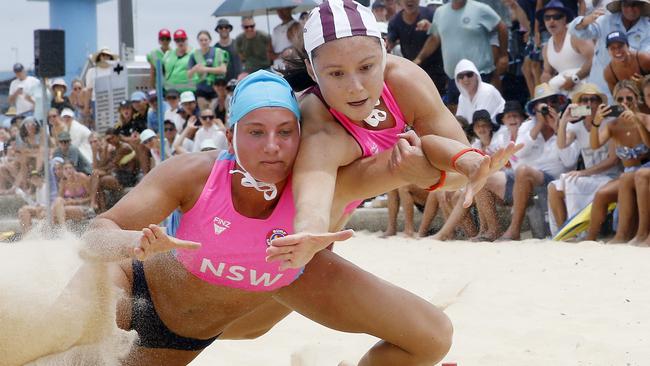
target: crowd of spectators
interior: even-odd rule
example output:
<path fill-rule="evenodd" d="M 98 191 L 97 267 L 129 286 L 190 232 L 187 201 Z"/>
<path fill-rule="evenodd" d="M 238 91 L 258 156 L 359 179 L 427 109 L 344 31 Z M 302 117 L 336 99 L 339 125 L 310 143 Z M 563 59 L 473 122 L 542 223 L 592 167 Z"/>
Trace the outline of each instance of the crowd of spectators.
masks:
<path fill-rule="evenodd" d="M 386 236 L 396 234 L 399 207 L 405 211 L 405 234 L 428 236 L 432 220 L 440 209 L 447 220 L 435 239 L 451 239 L 460 235 L 482 241 L 519 240 L 526 216 L 539 237 L 555 236 L 568 221 L 582 214 L 590 225 L 580 238 L 593 239 L 613 236 L 613 242 L 650 243 L 650 0 L 375 0 L 368 3 L 383 28 L 387 52 L 414 61 L 429 75 L 448 108 L 455 114 L 474 148 L 490 154 L 512 142 L 521 147 L 504 169 L 493 174 L 470 208 L 463 207 L 462 192 L 429 192 L 413 184 L 388 193 L 389 222 Z M 260 69 L 282 70 L 285 62 L 302 46 L 302 26 L 307 14 L 293 15 L 291 7 L 276 10 L 281 23 L 268 34 L 257 29 L 254 17 L 242 17 L 240 35 L 232 39 L 233 25 L 226 19 L 217 19 L 215 43 L 209 30 L 200 31 L 192 43 L 183 29 L 158 31 L 159 47 L 146 55 L 153 69 L 158 59 L 163 66 L 164 95 L 157 95 L 154 89 L 156 73 L 152 71 L 150 92 L 136 91 L 120 104 L 114 126 L 101 134 L 94 132 L 94 83 L 118 56 L 105 48 L 91 56 L 94 64 L 83 80 L 74 80 L 70 89 L 62 79 L 51 80 L 52 108 L 47 115 L 49 139 L 33 116 L 34 90 L 39 84 L 19 63 L 14 66 L 16 77 L 10 88 L 11 123 L 0 129 L 0 194 L 23 194 L 30 203 L 20 211 L 21 224 L 26 231 L 34 218 L 43 218 L 43 206 L 49 194 L 53 203 L 54 221 L 79 220 L 105 210 L 161 161 L 172 155 L 227 148 L 226 125 L 229 100 L 239 78 Z M 43 193 L 43 160 L 50 159 L 52 191 Z M 414 228 L 413 206 L 424 212 L 420 228 Z M 498 221 L 497 205 L 511 212 L 506 223 Z M 158 129 L 158 105 L 163 110 L 163 130 Z M 43 144 L 51 145 L 51 156 L 44 156 Z"/>

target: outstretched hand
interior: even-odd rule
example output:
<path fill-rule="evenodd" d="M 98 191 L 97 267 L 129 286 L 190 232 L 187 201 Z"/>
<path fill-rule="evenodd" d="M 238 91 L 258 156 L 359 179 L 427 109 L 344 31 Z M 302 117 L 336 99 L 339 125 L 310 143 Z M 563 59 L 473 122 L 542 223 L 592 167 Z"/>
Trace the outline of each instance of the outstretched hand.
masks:
<path fill-rule="evenodd" d="M 292 234 L 281 238 L 273 239 L 266 251 L 267 256 L 265 261 L 270 262 L 281 261 L 279 269 L 284 270 L 290 268 L 299 268 L 305 266 L 313 257 L 318 251 L 322 250 L 335 241 L 343 241 L 353 237 L 354 230 L 344 230 L 339 232 L 318 234 L 304 233 Z"/>
<path fill-rule="evenodd" d="M 201 247 L 201 244 L 196 242 L 184 240 L 168 236 L 160 226 L 152 224 L 149 227 L 142 229 L 142 235 L 140 239 L 140 245 L 134 248 L 133 249 L 133 255 L 138 260 L 143 261 L 156 254 L 176 249 L 186 249 L 195 250 Z"/>
<path fill-rule="evenodd" d="M 475 195 L 482 189 L 486 182 L 488 177 L 505 166 L 511 157 L 523 147 L 523 144 L 516 145 L 511 141 L 507 146 L 499 149 L 491 156 L 481 156 L 477 154 L 465 154 L 458 159 L 457 164 L 460 173 L 466 175 L 468 179 L 468 183 L 465 190 L 463 207 L 468 208 L 472 203 Z"/>

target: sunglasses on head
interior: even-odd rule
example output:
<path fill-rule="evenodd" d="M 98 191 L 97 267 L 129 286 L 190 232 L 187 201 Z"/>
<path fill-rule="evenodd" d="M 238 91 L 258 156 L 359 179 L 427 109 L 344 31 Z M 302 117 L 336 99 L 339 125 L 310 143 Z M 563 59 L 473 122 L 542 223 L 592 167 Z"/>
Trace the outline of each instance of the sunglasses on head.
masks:
<path fill-rule="evenodd" d="M 543 17 L 545 21 L 554 20 L 560 20 L 564 18 L 566 16 L 563 14 L 545 14 L 544 17 Z"/>
<path fill-rule="evenodd" d="M 457 79 L 460 80 L 462 80 L 466 78 L 472 78 L 474 75 L 474 73 L 470 71 L 466 72 L 464 72 L 457 75 Z"/>
<path fill-rule="evenodd" d="M 243 28 L 246 29 L 251 29 L 255 28 L 255 25 L 243 25 Z"/>
<path fill-rule="evenodd" d="M 633 102 L 634 101 L 634 97 L 630 96 L 625 96 L 627 97 L 617 97 L 616 100 L 619 103 L 621 103 L 625 101 L 629 102 Z"/>
<path fill-rule="evenodd" d="M 206 120 L 210 120 L 214 119 L 214 116 L 210 115 L 206 115 L 208 116 L 200 116 L 200 118 Z"/>
<path fill-rule="evenodd" d="M 596 96 L 591 96 L 593 97 L 582 97 L 579 99 L 579 103 L 587 104 L 592 103 L 600 103 L 602 102 L 601 98 L 600 98 Z"/>

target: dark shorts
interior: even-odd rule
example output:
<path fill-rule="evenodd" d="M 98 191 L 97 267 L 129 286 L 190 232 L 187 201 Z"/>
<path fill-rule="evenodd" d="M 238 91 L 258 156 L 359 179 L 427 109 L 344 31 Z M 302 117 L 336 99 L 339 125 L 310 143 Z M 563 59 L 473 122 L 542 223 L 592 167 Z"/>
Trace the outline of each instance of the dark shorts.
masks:
<path fill-rule="evenodd" d="M 216 340 L 219 336 L 208 339 L 197 339 L 180 336 L 171 331 L 162 321 L 155 310 L 146 281 L 143 265 L 140 261 L 132 260 L 133 278 L 132 294 L 133 298 L 132 307 L 131 329 L 137 330 L 138 336 L 137 345 L 144 348 L 167 349 L 190 351 L 200 351 L 207 347 Z"/>
<path fill-rule="evenodd" d="M 210 100 L 217 98 L 217 93 L 213 90 L 206 90 L 196 88 L 195 94 L 197 98 L 200 97 Z"/>
<path fill-rule="evenodd" d="M 509 206 L 513 204 L 513 192 L 515 177 L 515 172 L 512 168 L 504 171 L 506 175 L 506 183 L 504 195 L 504 199 L 503 200 L 505 204 Z M 556 178 L 546 172 L 542 172 L 543 174 L 543 182 L 540 187 L 546 188 L 550 182 L 556 179 Z"/>

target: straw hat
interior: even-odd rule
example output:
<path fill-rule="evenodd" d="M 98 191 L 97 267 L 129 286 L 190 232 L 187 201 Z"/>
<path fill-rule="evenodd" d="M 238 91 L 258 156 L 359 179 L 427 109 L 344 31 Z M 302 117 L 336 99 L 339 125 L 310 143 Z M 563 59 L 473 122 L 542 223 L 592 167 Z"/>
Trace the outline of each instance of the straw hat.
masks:
<path fill-rule="evenodd" d="M 621 11 L 622 0 L 615 0 L 611 2 L 605 7 L 612 13 L 616 13 Z M 634 2 L 644 3 L 642 5 L 641 16 L 650 16 L 650 0 L 635 0 Z"/>
<path fill-rule="evenodd" d="M 111 60 L 116 60 L 118 59 L 118 55 L 112 52 L 111 51 L 108 47 L 103 47 L 100 49 L 92 55 L 92 61 L 96 63 L 98 60 L 99 55 L 104 54 L 108 55 L 113 59 Z"/>
<path fill-rule="evenodd" d="M 596 85 L 591 83 L 583 83 L 577 88 L 571 96 L 571 100 L 576 104 L 583 95 L 595 95 L 601 98 L 602 103 L 606 103 L 608 99 L 606 95 L 600 91 Z"/>
<path fill-rule="evenodd" d="M 547 83 L 543 83 L 536 86 L 534 92 L 534 97 L 530 101 L 526 103 L 526 110 L 529 115 L 535 115 L 533 108 L 536 103 L 540 100 L 545 99 L 552 96 L 557 96 L 561 98 L 565 98 L 565 96 L 557 90 L 553 88 Z"/>

